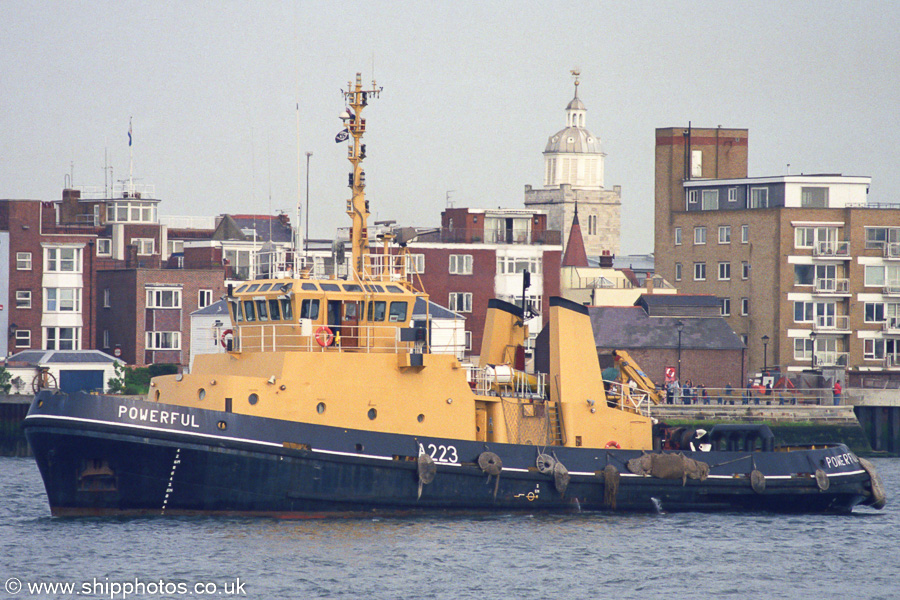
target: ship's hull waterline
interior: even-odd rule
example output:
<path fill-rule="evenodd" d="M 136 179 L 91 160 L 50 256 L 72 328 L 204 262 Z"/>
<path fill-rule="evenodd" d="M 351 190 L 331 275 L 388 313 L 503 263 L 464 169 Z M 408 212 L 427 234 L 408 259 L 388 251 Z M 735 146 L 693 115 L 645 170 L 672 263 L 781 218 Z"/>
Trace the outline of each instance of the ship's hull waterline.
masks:
<path fill-rule="evenodd" d="M 534 446 L 437 439 L 334 428 L 106 396 L 44 393 L 36 397 L 24 426 L 43 477 L 53 515 L 156 514 L 230 514 L 299 517 L 414 513 L 424 511 L 458 512 L 611 510 L 622 511 L 750 510 L 849 513 L 858 504 L 873 503 L 870 477 L 846 446 L 786 452 L 688 452 L 683 454 L 710 465 L 706 479 L 667 479 L 630 473 L 627 462 L 644 454 L 640 451 Z M 540 453 L 565 466 L 566 482 L 559 481 L 558 472 L 537 469 L 536 459 Z M 479 465 L 479 457 L 490 451 L 503 462 L 498 476 Z M 423 475 L 421 452 L 433 458 L 433 479 Z M 752 482 L 752 471 L 759 471 L 765 480 Z"/>

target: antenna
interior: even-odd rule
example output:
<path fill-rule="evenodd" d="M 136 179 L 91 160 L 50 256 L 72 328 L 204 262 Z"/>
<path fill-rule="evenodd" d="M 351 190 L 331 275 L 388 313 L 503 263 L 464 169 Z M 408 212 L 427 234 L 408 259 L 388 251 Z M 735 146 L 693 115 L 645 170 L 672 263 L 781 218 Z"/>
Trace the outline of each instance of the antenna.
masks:
<path fill-rule="evenodd" d="M 446 208 L 453 208 L 453 202 L 450 197 L 451 193 L 456 191 L 454 190 L 447 190 L 446 193 L 445 197 L 446 203 Z"/>

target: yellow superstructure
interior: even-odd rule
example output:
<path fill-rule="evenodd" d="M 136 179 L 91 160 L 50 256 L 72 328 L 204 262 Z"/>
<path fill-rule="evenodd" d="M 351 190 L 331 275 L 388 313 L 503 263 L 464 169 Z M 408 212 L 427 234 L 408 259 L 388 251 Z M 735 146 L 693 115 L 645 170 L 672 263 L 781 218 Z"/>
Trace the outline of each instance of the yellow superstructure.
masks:
<path fill-rule="evenodd" d="M 493 300 L 487 316 L 480 365 L 467 368 L 451 355 L 430 353 L 427 323 L 412 322 L 415 299 L 428 297 L 416 289 L 406 266 L 406 254 L 392 252 L 387 242 L 380 253 L 369 252 L 367 228 L 368 207 L 364 192 L 365 178 L 360 164 L 365 157 L 363 108 L 381 89 L 362 90 L 359 77 L 346 95 L 348 107 L 342 116 L 352 141 L 348 146 L 352 195 L 346 206 L 352 221 L 351 240 L 353 255 L 348 279 L 313 279 L 308 277 L 251 281 L 229 290 L 227 300 L 235 332 L 227 353 L 197 356 L 191 374 L 157 377 L 151 383 L 151 401 L 340 428 L 461 440 L 553 446 L 652 448 L 651 419 L 636 409 L 607 403 L 589 319 L 584 308 L 562 299 L 551 300 L 551 373 L 530 375 L 515 367 L 516 354 L 529 335 L 519 308 Z"/>

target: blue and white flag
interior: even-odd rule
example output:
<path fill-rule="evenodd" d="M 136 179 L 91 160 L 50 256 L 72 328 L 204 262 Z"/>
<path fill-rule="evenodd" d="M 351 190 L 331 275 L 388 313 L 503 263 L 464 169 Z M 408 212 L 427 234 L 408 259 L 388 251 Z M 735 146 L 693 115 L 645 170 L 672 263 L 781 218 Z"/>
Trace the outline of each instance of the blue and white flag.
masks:
<path fill-rule="evenodd" d="M 132 145 L 132 124 L 131 119 L 129 120 L 128 143 L 129 147 L 133 146 Z"/>
<path fill-rule="evenodd" d="M 335 136 L 335 141 L 336 143 L 340 143 L 346 141 L 349 137 L 349 133 L 348 129 L 345 128 Z"/>

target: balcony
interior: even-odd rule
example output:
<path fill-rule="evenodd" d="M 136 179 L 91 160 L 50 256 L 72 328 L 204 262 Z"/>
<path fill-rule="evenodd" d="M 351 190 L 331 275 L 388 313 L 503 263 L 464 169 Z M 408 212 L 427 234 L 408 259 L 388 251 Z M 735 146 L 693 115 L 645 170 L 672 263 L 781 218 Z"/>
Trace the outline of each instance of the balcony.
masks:
<path fill-rule="evenodd" d="M 475 243 L 498 244 L 518 244 L 525 245 L 538 244 L 561 245 L 561 232 L 553 230 L 536 231 L 516 230 L 486 230 L 470 228 L 443 228 L 441 232 L 441 242 L 448 243 Z"/>
<path fill-rule="evenodd" d="M 845 278 L 829 278 L 827 279 L 816 279 L 814 282 L 814 293 L 826 295 L 850 295 L 849 288 L 849 280 Z M 898 293 L 900 293 L 900 284 L 898 284 Z"/>
<path fill-rule="evenodd" d="M 883 246 L 883 255 L 885 259 L 894 260 L 900 260 L 900 243 L 896 242 L 892 242 L 890 243 L 885 243 Z"/>
<path fill-rule="evenodd" d="M 834 259 L 841 260 L 848 260 L 851 258 L 850 253 L 850 243 L 847 241 L 821 241 L 816 243 L 813 249 L 813 255 L 818 258 Z"/>
<path fill-rule="evenodd" d="M 893 296 L 900 295 L 900 281 L 886 281 L 884 285 L 883 292 L 885 295 L 889 295 Z"/>
<path fill-rule="evenodd" d="M 882 329 L 884 333 L 889 334 L 896 335 L 900 335 L 900 317 L 893 316 L 895 317 L 886 317 L 885 321 L 882 324 Z"/>
<path fill-rule="evenodd" d="M 846 367 L 848 363 L 849 352 L 825 351 L 818 351 L 814 353 L 814 364 L 816 368 L 827 367 Z"/>
<path fill-rule="evenodd" d="M 839 334 L 849 333 L 849 317 L 845 315 L 819 315 L 813 324 L 813 330 L 820 333 L 841 333 Z"/>

